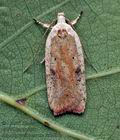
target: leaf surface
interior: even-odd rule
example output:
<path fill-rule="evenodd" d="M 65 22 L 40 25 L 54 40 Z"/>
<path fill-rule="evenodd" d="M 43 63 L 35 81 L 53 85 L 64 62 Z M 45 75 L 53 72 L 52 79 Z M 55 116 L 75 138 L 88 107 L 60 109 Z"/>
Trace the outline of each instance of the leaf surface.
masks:
<path fill-rule="evenodd" d="M 96 139 L 111 140 L 118 140 L 120 136 L 120 85 L 119 87 L 120 77 L 119 70 L 116 74 L 87 80 L 86 84 L 87 88 L 87 104 L 85 113 L 83 115 L 67 114 L 55 118 L 48 107 L 46 87 L 45 89 L 45 69 L 43 64 L 36 65 L 34 57 L 39 47 L 39 61 L 44 58 L 45 41 L 47 36 L 43 37 L 45 30 L 41 27 L 34 24 L 33 17 L 39 19 L 44 22 L 50 22 L 56 18 L 58 12 L 64 11 L 67 18 L 74 19 L 82 11 L 84 12 L 83 16 L 75 27 L 90 61 L 97 69 L 99 73 L 107 71 L 115 70 L 120 68 L 120 27 L 120 2 L 117 0 L 101 0 L 97 1 L 93 0 L 52 0 L 49 1 L 45 0 L 18 0 L 20 1 L 13 0 L 9 1 L 5 0 L 1 0 L 0 3 L 0 78 L 0 91 L 6 92 L 10 97 L 24 97 L 26 92 L 37 87 L 42 87 L 44 88 L 32 96 L 27 101 L 27 105 L 36 110 L 44 116 L 67 128 L 95 137 Z M 0 138 L 3 140 L 18 140 L 23 139 L 28 140 L 48 140 L 50 139 L 65 140 L 69 139 L 65 135 L 57 133 L 51 129 L 46 127 L 18 110 L 10 107 L 2 102 L 0 104 Z M 86 61 L 86 75 L 91 75 L 96 73 Z M 33 64 L 28 70 L 27 72 L 23 73 L 24 69 L 31 63 Z"/>

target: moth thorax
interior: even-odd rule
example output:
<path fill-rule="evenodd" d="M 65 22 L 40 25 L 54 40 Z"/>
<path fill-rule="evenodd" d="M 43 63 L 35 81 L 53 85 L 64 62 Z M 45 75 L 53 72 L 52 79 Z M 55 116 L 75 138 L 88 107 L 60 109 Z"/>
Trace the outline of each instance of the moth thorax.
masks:
<path fill-rule="evenodd" d="M 57 22 L 60 23 L 65 23 L 66 21 L 65 22 L 65 17 L 63 12 L 59 13 L 58 12 Z"/>

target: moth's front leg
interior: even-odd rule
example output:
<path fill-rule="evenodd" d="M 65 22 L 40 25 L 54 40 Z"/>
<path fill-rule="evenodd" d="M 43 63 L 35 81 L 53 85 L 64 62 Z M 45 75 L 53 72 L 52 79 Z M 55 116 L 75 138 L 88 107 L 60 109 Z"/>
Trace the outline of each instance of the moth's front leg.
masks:
<path fill-rule="evenodd" d="M 83 11 L 81 11 L 81 12 L 77 18 L 71 21 L 70 22 L 72 26 L 74 26 L 82 16 L 83 15 Z"/>
<path fill-rule="evenodd" d="M 36 24 L 43 26 L 43 28 L 45 28 L 49 29 L 51 26 L 51 24 L 45 23 L 42 22 L 37 20 L 38 19 L 33 18 L 33 20 L 34 20 Z"/>

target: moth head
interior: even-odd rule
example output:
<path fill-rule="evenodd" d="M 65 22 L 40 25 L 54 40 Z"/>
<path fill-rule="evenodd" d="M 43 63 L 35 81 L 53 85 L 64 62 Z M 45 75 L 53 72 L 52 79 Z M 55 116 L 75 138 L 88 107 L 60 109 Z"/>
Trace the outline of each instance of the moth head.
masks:
<path fill-rule="evenodd" d="M 59 12 L 61 13 L 58 13 L 57 19 L 58 23 L 66 22 L 65 21 L 65 17 L 64 12 Z"/>
<path fill-rule="evenodd" d="M 65 16 L 64 13 L 65 12 L 60 12 L 59 14 L 58 12 L 58 17 L 61 16 Z"/>

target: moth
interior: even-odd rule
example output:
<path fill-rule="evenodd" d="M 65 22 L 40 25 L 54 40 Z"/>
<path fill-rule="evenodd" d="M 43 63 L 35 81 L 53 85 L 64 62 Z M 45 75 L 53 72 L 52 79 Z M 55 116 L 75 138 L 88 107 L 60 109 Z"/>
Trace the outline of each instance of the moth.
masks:
<path fill-rule="evenodd" d="M 86 99 L 86 95 L 85 74 L 85 69 L 83 52 L 81 43 L 79 38 L 77 34 L 74 30 L 73 27 L 77 22 L 81 16 L 82 12 L 81 13 L 75 20 L 71 21 L 65 18 L 65 16 L 63 12 L 59 13 L 58 13 L 56 22 L 53 24 L 55 25 L 51 24 L 43 23 L 35 19 L 34 19 L 36 23 L 41 25 L 45 28 L 51 29 L 46 41 L 45 56 L 46 79 L 48 100 L 50 108 L 53 112 L 55 116 L 58 115 L 62 114 L 66 112 L 71 112 L 80 114 L 80 113 L 84 112 L 85 108 Z"/>

